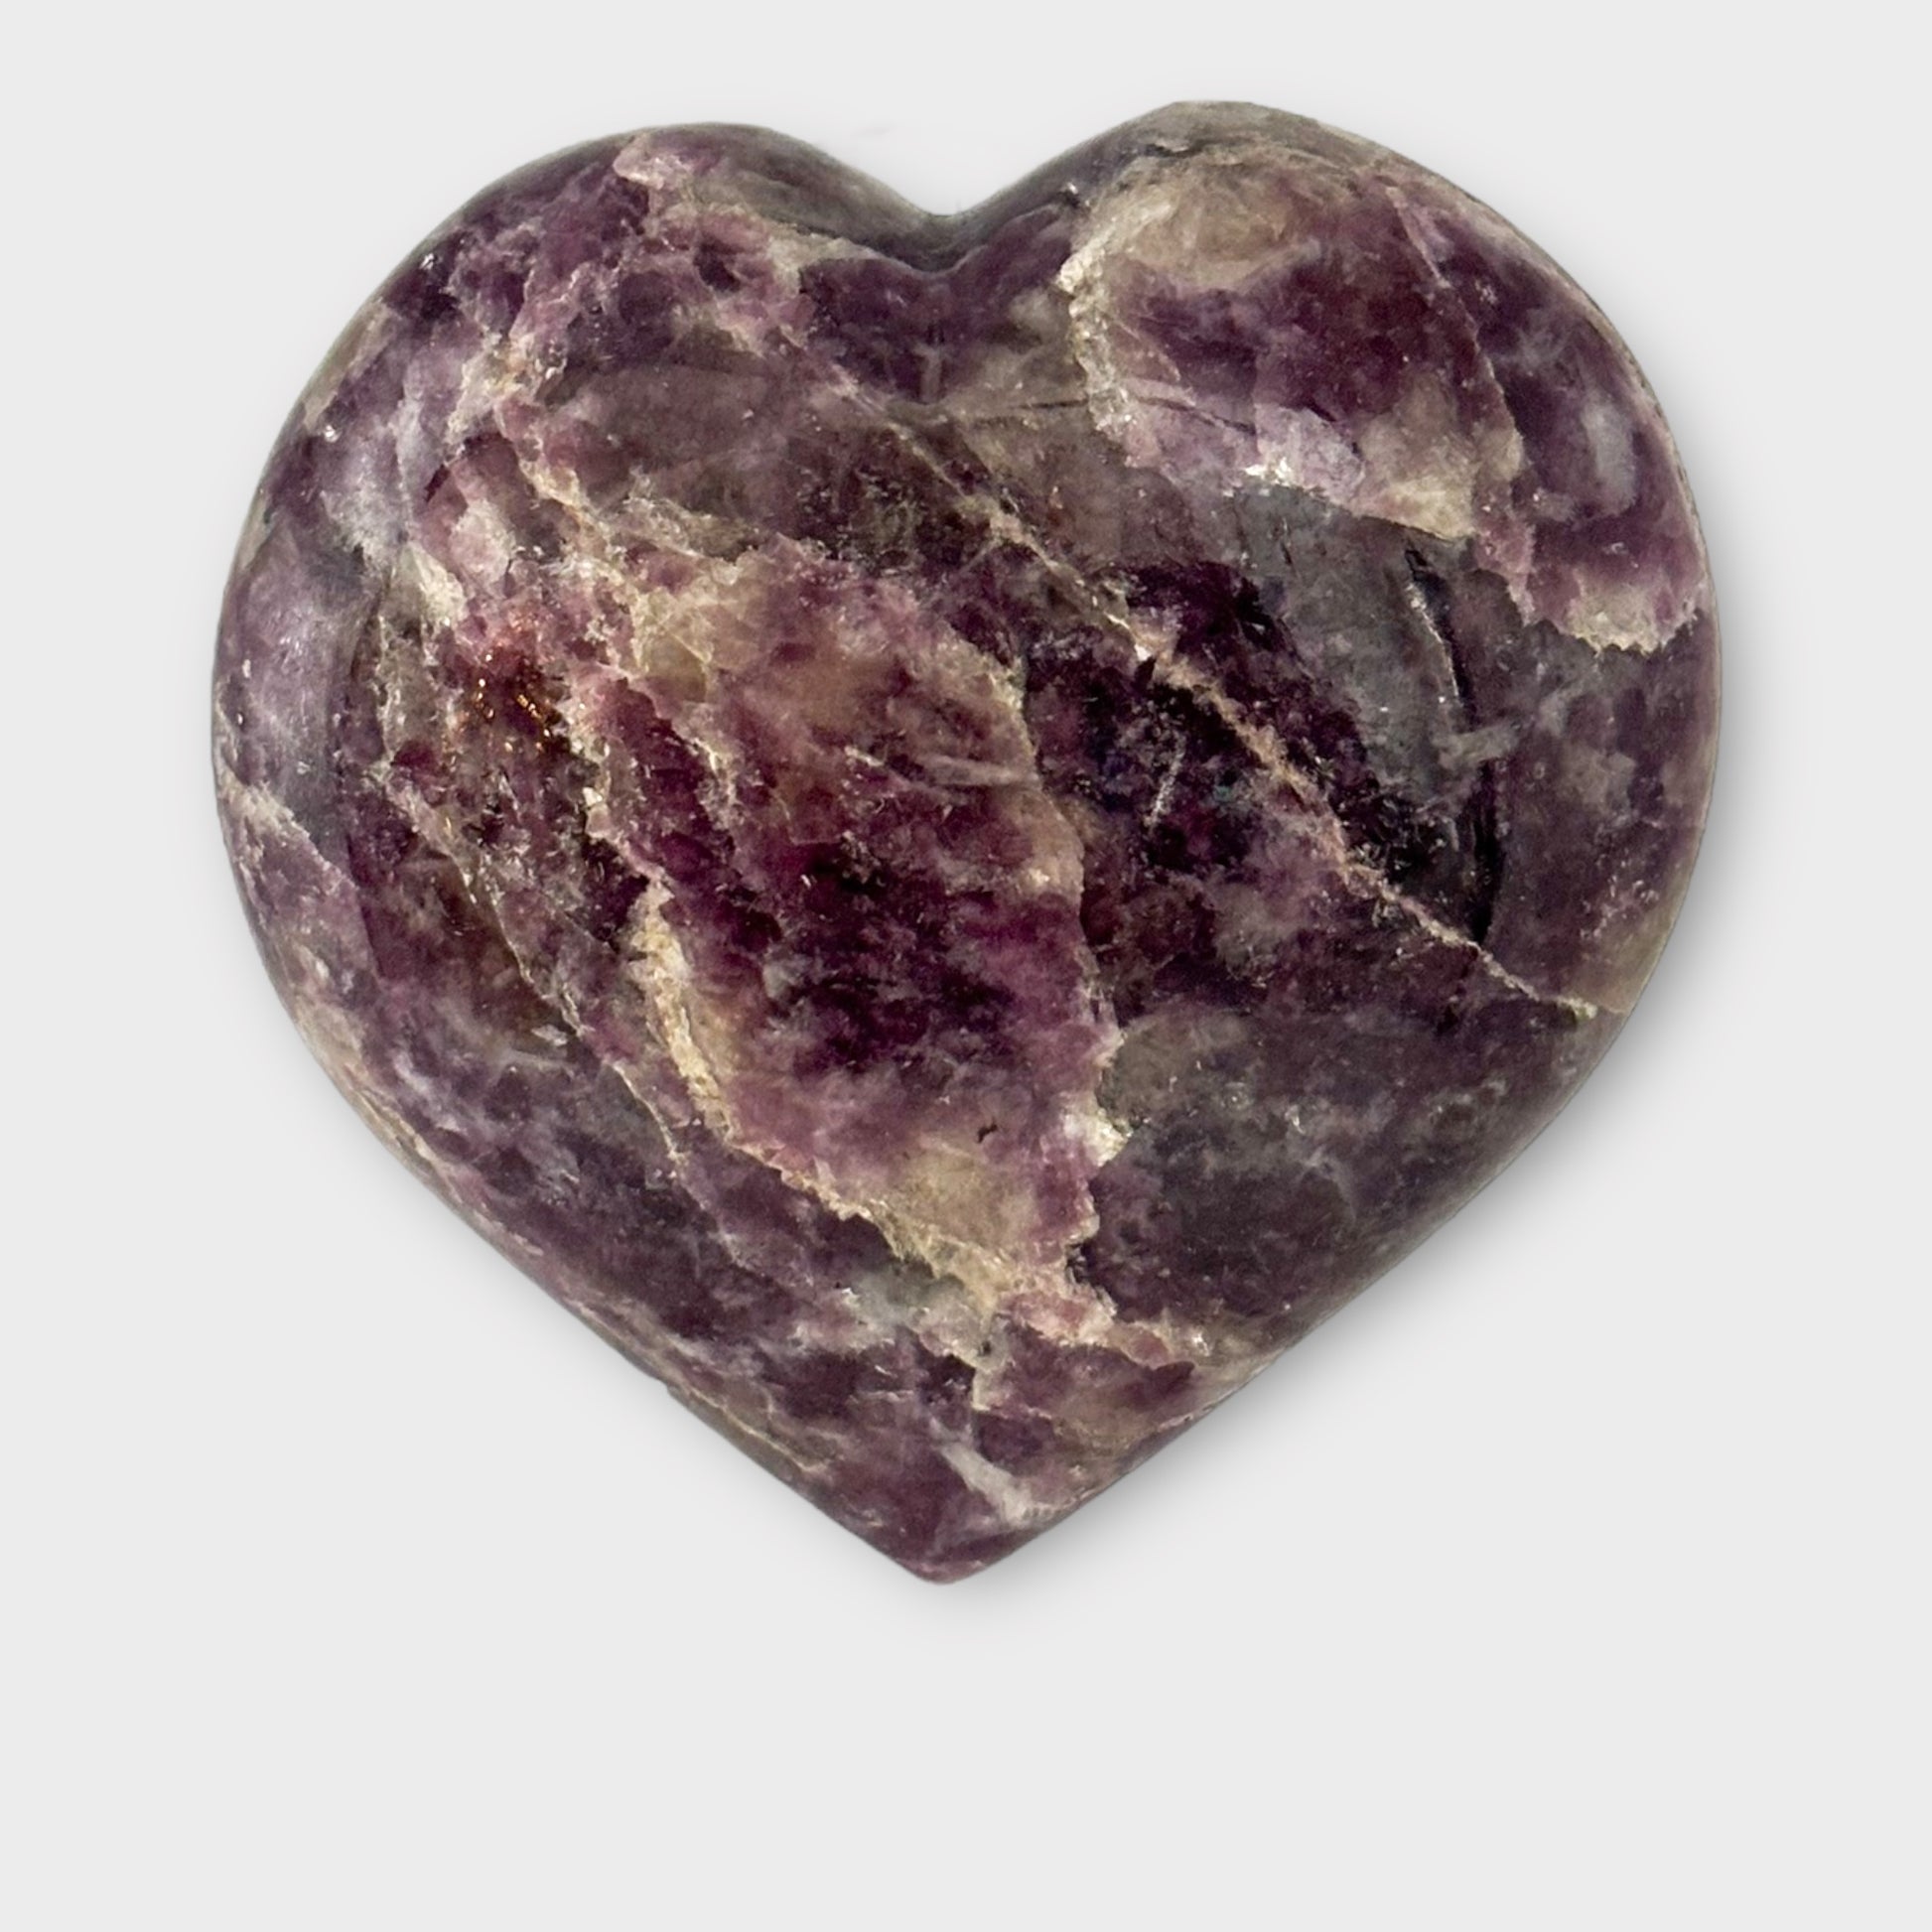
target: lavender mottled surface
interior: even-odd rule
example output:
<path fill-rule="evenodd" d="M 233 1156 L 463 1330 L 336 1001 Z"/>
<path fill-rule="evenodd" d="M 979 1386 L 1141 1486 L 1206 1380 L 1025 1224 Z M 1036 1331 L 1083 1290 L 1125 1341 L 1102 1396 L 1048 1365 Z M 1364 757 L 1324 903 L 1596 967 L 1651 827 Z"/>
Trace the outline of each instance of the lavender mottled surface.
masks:
<path fill-rule="evenodd" d="M 1491 212 L 1397 156 L 1306 121 L 1247 107 L 1174 107 L 1116 130 L 964 217 L 930 217 L 808 149 L 751 129 L 681 128 L 588 145 L 491 188 L 435 235 L 350 324 L 277 443 L 236 560 L 218 643 L 214 749 L 225 837 L 268 968 L 312 1047 L 373 1128 L 503 1252 L 695 1409 L 861 1536 L 925 1577 L 966 1575 L 1053 1523 L 1238 1386 L 1437 1226 L 1540 1128 L 1607 1046 L 1656 959 L 1690 872 L 1715 755 L 1718 641 L 1697 522 L 1664 424 L 1628 353 L 1575 286 Z"/>

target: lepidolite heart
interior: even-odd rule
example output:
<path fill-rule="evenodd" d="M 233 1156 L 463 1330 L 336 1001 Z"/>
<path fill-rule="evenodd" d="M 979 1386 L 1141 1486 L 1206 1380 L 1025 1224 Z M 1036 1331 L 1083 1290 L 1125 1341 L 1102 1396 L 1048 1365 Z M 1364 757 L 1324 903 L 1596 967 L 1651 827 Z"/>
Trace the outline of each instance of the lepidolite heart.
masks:
<path fill-rule="evenodd" d="M 443 227 L 356 317 L 302 400 L 273 454 L 235 564 L 218 647 L 215 747 L 225 836 L 269 970 L 317 1055 L 378 1133 L 498 1247 L 680 1397 L 856 1532 L 923 1576 L 953 1578 L 992 1562 L 1104 1486 L 1249 1377 L 1422 1238 L 1534 1135 L 1606 1047 L 1657 956 L 1689 872 L 1714 762 L 1718 649 L 1701 539 L 1664 422 L 1624 348 L 1576 287 L 1493 213 L 1398 156 L 1303 120 L 1243 106 L 1159 112 L 1090 144 L 967 216 L 934 218 L 795 143 L 741 128 L 677 129 L 597 143 L 512 176 Z"/>

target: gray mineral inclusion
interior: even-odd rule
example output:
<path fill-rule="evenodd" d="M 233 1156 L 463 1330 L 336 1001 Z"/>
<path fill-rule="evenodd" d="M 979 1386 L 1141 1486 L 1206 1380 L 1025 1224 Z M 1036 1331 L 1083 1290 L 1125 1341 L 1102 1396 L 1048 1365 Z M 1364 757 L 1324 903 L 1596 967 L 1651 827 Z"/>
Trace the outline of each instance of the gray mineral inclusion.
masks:
<path fill-rule="evenodd" d="M 966 216 L 932 217 L 799 144 L 747 128 L 678 128 L 589 144 L 488 189 L 422 246 L 355 318 L 299 403 L 270 460 L 227 591 L 214 691 L 219 810 L 249 915 L 274 981 L 322 1062 L 377 1133 L 501 1251 L 697 1411 L 851 1529 L 923 1577 L 968 1575 L 1053 1523 L 1222 1399 L 1431 1232 L 1548 1121 L 1612 1039 L 1657 958 L 1689 874 L 1714 766 L 1719 661 L 1710 583 L 1690 497 L 1658 407 L 1610 326 L 1552 263 L 1489 210 L 1397 155 L 1304 120 L 1251 107 L 1181 106 L 1106 134 Z"/>

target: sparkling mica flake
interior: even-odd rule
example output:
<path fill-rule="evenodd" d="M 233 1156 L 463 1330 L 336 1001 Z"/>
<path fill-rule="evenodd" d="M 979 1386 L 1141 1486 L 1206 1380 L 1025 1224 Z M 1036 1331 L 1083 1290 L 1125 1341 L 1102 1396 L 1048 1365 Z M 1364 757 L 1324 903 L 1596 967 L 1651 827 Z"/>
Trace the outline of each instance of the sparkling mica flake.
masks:
<path fill-rule="evenodd" d="M 923 1577 L 967 1575 L 1055 1522 L 1227 1395 L 1428 1234 L 1544 1125 L 1610 1042 L 1657 957 L 1689 874 L 1713 767 L 1719 670 L 1711 592 L 1691 500 L 1658 408 L 1610 327 L 1560 271 L 1488 209 L 1394 154 L 1304 120 L 1250 107 L 1178 106 L 1104 135 L 966 216 L 936 218 L 792 141 L 745 128 L 680 128 L 596 143 L 511 176 L 443 226 L 356 317 L 302 399 L 270 460 L 226 596 L 214 692 L 219 810 L 267 967 L 312 1047 L 364 1117 L 468 1221 L 675 1394 L 848 1527 Z"/>

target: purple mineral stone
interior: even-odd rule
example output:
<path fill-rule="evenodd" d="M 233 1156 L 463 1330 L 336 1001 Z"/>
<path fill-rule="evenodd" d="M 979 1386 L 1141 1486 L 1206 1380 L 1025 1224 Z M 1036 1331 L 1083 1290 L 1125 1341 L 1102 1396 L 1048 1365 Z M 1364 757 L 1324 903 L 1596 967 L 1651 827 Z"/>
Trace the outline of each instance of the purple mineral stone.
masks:
<path fill-rule="evenodd" d="M 585 146 L 489 189 L 422 246 L 349 325 L 270 458 L 227 592 L 214 690 L 219 810 L 267 967 L 317 1055 L 368 1121 L 445 1198 L 566 1305 L 842 1523 L 923 1577 L 970 1574 L 1057 1520 L 1239 1386 L 1449 1215 L 1544 1124 L 1605 1049 L 1654 964 L 1689 875 L 1713 768 L 1719 671 L 1711 593 L 1692 505 L 1660 412 L 1617 337 L 1561 272 L 1486 208 L 1396 155 L 1306 121 L 1249 107 L 1182 106 L 1107 134 L 966 216 L 935 218 L 796 143 L 743 128 L 677 128 Z"/>

